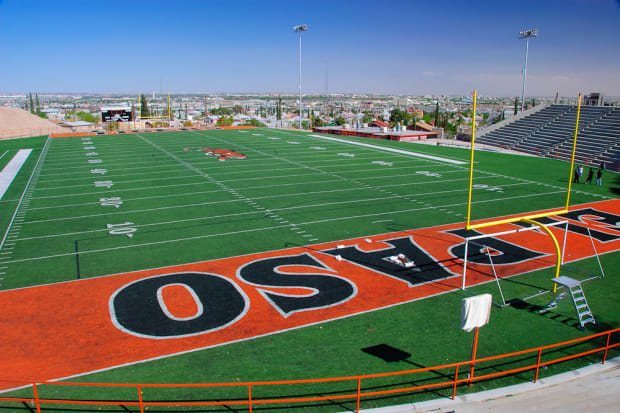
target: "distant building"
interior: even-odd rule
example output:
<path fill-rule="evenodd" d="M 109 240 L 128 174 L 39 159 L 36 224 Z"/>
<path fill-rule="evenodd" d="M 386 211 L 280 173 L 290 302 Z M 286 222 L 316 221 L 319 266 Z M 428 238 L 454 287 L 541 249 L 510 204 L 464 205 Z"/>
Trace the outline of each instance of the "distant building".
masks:
<path fill-rule="evenodd" d="M 59 120 L 64 119 L 64 113 L 57 109 L 44 109 L 40 111 L 45 114 L 49 120 Z"/>
<path fill-rule="evenodd" d="M 382 128 L 385 127 L 389 128 L 390 127 L 389 123 L 383 121 L 377 120 L 372 122 L 371 122 L 367 125 L 370 127 L 378 127 Z"/>
<path fill-rule="evenodd" d="M 415 118 L 421 118 L 425 115 L 424 114 L 423 110 L 419 110 L 414 108 L 410 108 L 409 107 L 408 112 L 417 117 Z"/>
<path fill-rule="evenodd" d="M 397 97 L 396 99 L 395 97 L 394 104 L 397 106 L 408 106 L 409 102 L 409 99 L 406 97 Z"/>
<path fill-rule="evenodd" d="M 407 130 L 427 131 L 433 131 L 434 127 L 424 122 L 416 122 L 415 126 L 411 125 L 407 126 Z"/>
<path fill-rule="evenodd" d="M 583 103 L 586 106 L 603 106 L 603 96 L 601 93 L 595 92 L 596 93 L 592 93 L 584 98 Z"/>

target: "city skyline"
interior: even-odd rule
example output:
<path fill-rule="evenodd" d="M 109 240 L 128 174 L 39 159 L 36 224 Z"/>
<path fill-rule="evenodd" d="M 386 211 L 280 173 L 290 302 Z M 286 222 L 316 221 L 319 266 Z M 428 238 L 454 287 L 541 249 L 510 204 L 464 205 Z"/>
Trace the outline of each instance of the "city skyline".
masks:
<path fill-rule="evenodd" d="M 302 90 L 303 94 L 339 93 L 425 95 L 466 95 L 477 88 L 479 95 L 520 96 L 526 42 L 518 38 L 521 30 L 538 29 L 538 37 L 530 41 L 526 96 L 571 96 L 580 93 L 600 92 L 607 96 L 620 96 L 620 24 L 620 2 L 616 0 L 524 2 L 510 4 L 488 1 L 438 1 L 431 4 L 408 1 L 370 2 L 366 1 L 314 2 L 305 5 L 279 1 L 267 2 L 244 1 L 112 2 L 103 7 L 97 3 L 73 1 L 60 2 L 0 0 L 0 37 L 3 50 L 3 63 L 0 67 L 0 93 L 151 93 L 296 93 L 298 80 L 299 40 L 292 27 L 307 23 L 308 31 L 303 33 Z"/>

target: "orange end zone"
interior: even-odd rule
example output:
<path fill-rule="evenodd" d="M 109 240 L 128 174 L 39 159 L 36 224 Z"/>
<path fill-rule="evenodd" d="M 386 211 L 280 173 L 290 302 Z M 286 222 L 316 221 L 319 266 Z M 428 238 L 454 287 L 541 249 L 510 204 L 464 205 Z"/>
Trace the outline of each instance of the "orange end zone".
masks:
<path fill-rule="evenodd" d="M 460 223 L 255 254 L 0 292 L 0 306 L 3 310 L 2 337 L 0 344 L 0 370 L 6 379 L 26 382 L 59 379 L 114 367 L 253 338 L 406 303 L 459 289 L 462 281 L 463 258 L 457 252 L 463 244 L 464 223 Z M 578 260 L 594 255 L 585 227 L 591 228 L 598 254 L 620 250 L 620 199 L 572 207 L 568 215 L 572 226 L 569 230 L 564 261 Z M 513 275 L 554 266 L 554 247 L 548 236 L 536 231 L 524 231 L 500 237 L 492 249 L 514 248 L 529 254 L 527 259 L 505 266 L 504 275 Z M 490 281 L 488 264 L 472 262 L 468 264 L 467 285 L 473 285 Z M 512 223 L 499 228 L 485 229 L 486 233 L 518 228 Z M 19 386 L 0 382 L 0 390 Z M 550 228 L 558 235 L 564 232 L 563 226 Z M 407 257 L 404 261 L 396 259 L 401 252 Z"/>

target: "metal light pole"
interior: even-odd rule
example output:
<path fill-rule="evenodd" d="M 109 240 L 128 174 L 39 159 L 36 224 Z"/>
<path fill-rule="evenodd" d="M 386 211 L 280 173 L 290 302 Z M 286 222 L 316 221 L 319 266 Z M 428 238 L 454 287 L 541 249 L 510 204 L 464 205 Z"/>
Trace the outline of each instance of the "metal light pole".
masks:
<path fill-rule="evenodd" d="M 524 98 L 526 83 L 527 62 L 528 58 L 529 38 L 537 36 L 537 29 L 528 29 L 530 30 L 521 31 L 519 39 L 526 39 L 525 65 L 523 71 L 522 99 L 521 100 L 521 113 L 524 109 Z"/>
<path fill-rule="evenodd" d="M 302 24 L 304 25 L 299 25 L 294 27 L 295 32 L 299 33 L 299 80 L 298 84 L 299 92 L 299 130 L 303 129 L 302 128 L 302 101 L 301 82 L 301 78 L 302 46 L 302 37 L 301 35 L 303 31 L 307 31 L 307 24 Z"/>

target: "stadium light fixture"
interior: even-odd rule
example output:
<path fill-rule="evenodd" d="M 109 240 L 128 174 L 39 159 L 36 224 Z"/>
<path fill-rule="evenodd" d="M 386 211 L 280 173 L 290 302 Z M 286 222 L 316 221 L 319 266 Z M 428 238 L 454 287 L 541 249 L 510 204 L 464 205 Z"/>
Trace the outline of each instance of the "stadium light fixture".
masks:
<path fill-rule="evenodd" d="M 301 35 L 303 31 L 307 31 L 307 26 L 308 25 L 304 24 L 296 26 L 293 28 L 295 32 L 299 33 L 299 79 L 298 83 L 299 93 L 299 130 L 303 129 L 302 128 L 302 102 L 301 81 L 301 73 L 302 51 L 302 37 Z"/>
<path fill-rule="evenodd" d="M 524 97 L 526 84 L 527 62 L 528 58 L 529 40 L 532 37 L 537 37 L 537 29 L 530 29 L 519 32 L 520 36 L 519 39 L 526 39 L 525 66 L 524 64 L 523 75 L 522 95 L 521 104 L 521 113 L 524 109 Z"/>

